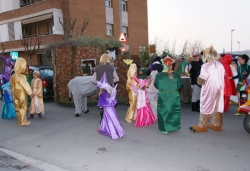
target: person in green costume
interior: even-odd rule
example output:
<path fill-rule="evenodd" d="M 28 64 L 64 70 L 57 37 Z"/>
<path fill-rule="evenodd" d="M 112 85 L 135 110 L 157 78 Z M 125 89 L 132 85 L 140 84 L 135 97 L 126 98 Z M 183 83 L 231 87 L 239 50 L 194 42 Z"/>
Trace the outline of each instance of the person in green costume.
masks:
<path fill-rule="evenodd" d="M 24 74 L 26 77 L 27 81 L 31 87 L 31 83 L 33 78 L 33 72 L 30 71 L 29 66 L 30 65 L 26 65 L 26 70 Z M 27 105 L 28 109 L 30 106 L 31 100 L 30 96 L 27 96 Z"/>
<path fill-rule="evenodd" d="M 174 70 L 174 71 L 178 73 L 182 76 L 182 75 L 186 75 L 185 70 L 186 67 L 188 63 L 186 59 L 182 56 L 183 57 L 179 57 L 176 61 L 176 64 Z"/>
<path fill-rule="evenodd" d="M 154 86 L 159 90 L 158 97 L 157 111 L 158 119 L 158 127 L 160 131 L 164 134 L 166 134 L 169 132 L 176 131 L 180 129 L 180 119 L 181 109 L 179 93 L 182 87 L 182 81 L 180 75 L 172 71 L 172 65 L 174 61 L 173 59 L 169 57 L 165 57 L 163 61 L 164 65 L 166 65 L 168 70 L 157 74 L 154 82 Z"/>
<path fill-rule="evenodd" d="M 250 66 L 247 64 L 249 59 L 249 56 L 245 54 L 244 54 L 238 57 L 238 59 L 239 66 L 238 67 L 238 75 L 237 75 L 233 77 L 229 77 L 229 79 L 234 79 L 238 78 L 239 79 L 236 90 L 238 93 L 238 95 L 239 103 L 241 98 L 242 92 L 241 90 L 240 90 L 242 86 L 243 79 L 249 78 L 248 77 L 250 73 Z M 244 114 L 237 112 L 239 113 L 234 114 L 234 116 L 241 116 Z M 240 102 L 239 105 L 240 107 Z"/>

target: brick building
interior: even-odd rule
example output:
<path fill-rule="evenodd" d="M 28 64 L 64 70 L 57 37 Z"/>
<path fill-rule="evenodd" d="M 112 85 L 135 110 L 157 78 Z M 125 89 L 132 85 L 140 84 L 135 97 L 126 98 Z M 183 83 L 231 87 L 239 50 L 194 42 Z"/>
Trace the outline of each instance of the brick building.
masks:
<path fill-rule="evenodd" d="M 76 28 L 80 27 L 84 19 L 88 19 L 89 23 L 84 32 L 83 35 L 106 37 L 114 37 L 119 38 L 121 32 L 125 33 L 130 52 L 133 55 L 138 55 L 140 46 L 148 46 L 148 25 L 147 4 L 147 0 L 65 0 L 0 0 L 0 43 L 4 43 L 5 47 L 5 55 L 10 57 L 10 52 L 18 52 L 20 56 L 25 58 L 30 65 L 30 60 L 28 56 L 24 51 L 24 47 L 21 43 L 20 39 L 26 37 L 28 38 L 33 37 L 34 41 L 38 34 L 41 36 L 41 43 L 40 50 L 32 59 L 32 65 L 51 65 L 50 55 L 44 56 L 45 51 L 43 50 L 47 45 L 64 40 L 64 30 L 59 21 L 59 16 L 63 21 L 63 17 L 68 18 L 76 19 Z"/>

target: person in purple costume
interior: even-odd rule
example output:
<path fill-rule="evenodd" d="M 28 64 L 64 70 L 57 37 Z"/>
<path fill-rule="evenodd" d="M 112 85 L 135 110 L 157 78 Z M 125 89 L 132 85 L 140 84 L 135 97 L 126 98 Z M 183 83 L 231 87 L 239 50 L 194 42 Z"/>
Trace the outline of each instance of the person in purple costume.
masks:
<path fill-rule="evenodd" d="M 118 122 L 117 114 L 115 108 L 116 103 L 117 105 L 116 93 L 117 95 L 117 89 L 116 91 L 117 83 L 116 86 L 113 88 L 107 81 L 106 73 L 105 71 L 100 81 L 97 81 L 97 87 L 101 88 L 100 89 L 99 97 L 97 106 L 100 107 L 102 106 L 104 110 L 103 114 L 103 118 L 101 122 L 99 129 L 98 127 L 98 132 L 106 136 L 110 136 L 112 139 L 116 139 L 120 138 L 125 135 L 125 133 L 119 121 Z"/>

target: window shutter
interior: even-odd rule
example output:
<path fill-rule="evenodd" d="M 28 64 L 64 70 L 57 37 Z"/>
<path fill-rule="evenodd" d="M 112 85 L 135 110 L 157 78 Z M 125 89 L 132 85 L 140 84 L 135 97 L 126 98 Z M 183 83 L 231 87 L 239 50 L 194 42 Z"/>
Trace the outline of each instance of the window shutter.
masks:
<path fill-rule="evenodd" d="M 14 23 L 12 22 L 10 23 L 8 23 L 8 29 L 9 37 L 9 41 L 11 41 L 15 40 L 14 26 Z"/>
<path fill-rule="evenodd" d="M 21 21 L 16 21 L 18 22 L 14 22 L 14 30 L 15 40 L 20 40 L 20 39 L 22 36 L 22 32 Z"/>

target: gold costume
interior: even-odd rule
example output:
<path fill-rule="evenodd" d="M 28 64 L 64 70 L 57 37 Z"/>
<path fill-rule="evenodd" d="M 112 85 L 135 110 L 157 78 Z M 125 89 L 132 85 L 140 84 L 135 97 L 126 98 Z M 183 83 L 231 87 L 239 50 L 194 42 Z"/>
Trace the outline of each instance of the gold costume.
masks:
<path fill-rule="evenodd" d="M 15 74 L 11 76 L 10 83 L 12 90 L 14 98 L 14 106 L 16 111 L 18 124 L 20 126 L 28 125 L 31 123 L 26 119 L 27 105 L 27 94 L 30 95 L 32 94 L 31 88 L 29 84 L 26 79 L 26 76 L 22 74 L 25 72 L 26 68 L 26 60 L 23 58 L 18 58 L 16 61 L 14 68 L 15 72 Z"/>
<path fill-rule="evenodd" d="M 132 83 L 136 88 L 138 84 L 137 83 L 132 77 L 137 77 L 137 68 L 136 64 L 131 64 L 127 73 L 127 77 L 126 88 L 128 95 L 129 101 L 129 105 L 130 105 L 128 109 L 127 113 L 125 117 L 125 121 L 129 123 L 136 119 L 136 115 L 137 107 L 136 109 L 137 100 L 137 96 L 134 92 L 131 86 Z"/>
<path fill-rule="evenodd" d="M 44 114 L 44 108 L 43 97 L 42 80 L 39 78 L 33 78 L 31 85 L 32 92 L 34 96 L 31 100 L 30 110 L 30 114 L 34 114 L 36 113 L 40 114 Z"/>

